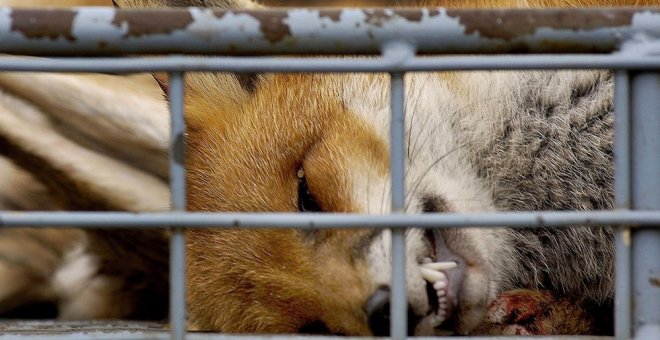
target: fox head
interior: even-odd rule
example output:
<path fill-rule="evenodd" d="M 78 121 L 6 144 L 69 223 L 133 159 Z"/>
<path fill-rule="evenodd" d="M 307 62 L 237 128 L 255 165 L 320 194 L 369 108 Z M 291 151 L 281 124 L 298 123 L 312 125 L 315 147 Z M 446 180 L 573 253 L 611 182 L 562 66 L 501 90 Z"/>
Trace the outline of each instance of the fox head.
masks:
<path fill-rule="evenodd" d="M 390 212 L 389 135 L 389 77 L 381 74 L 227 74 L 188 73 L 185 84 L 187 209 L 191 211 L 287 212 L 334 212 L 364 214 L 386 214 Z M 388 332 L 389 287 L 391 278 L 390 232 L 364 229 L 323 230 L 205 229 L 187 231 L 188 308 L 190 325 L 193 329 L 228 332 L 307 333 L 362 335 L 382 335 Z M 507 111 L 507 84 L 520 84 L 525 80 L 511 72 L 494 77 L 488 85 L 477 74 L 409 74 L 406 78 L 406 213 L 493 211 L 495 206 L 489 185 L 470 160 L 474 156 L 460 134 L 460 127 L 478 121 L 484 124 L 464 134 L 476 137 L 502 128 L 502 122 L 480 112 Z M 497 263 L 513 256 L 511 249 L 502 245 L 497 230 L 469 228 L 430 231 L 411 228 L 406 232 L 407 282 L 410 332 L 419 335 L 430 335 L 440 328 L 466 334 L 479 324 L 489 303 L 500 289 L 503 275 Z M 261 8 L 249 0 L 170 1 L 164 0 L 115 0 L 119 7 L 210 6 L 224 8 Z M 475 99 L 485 93 L 503 99 L 494 104 Z M 511 6 L 521 1 L 487 1 L 488 5 Z M 489 107 L 480 109 L 470 106 L 476 102 Z M 434 5 L 452 5 L 441 0 Z M 167 81 L 157 76 L 162 85 Z"/>

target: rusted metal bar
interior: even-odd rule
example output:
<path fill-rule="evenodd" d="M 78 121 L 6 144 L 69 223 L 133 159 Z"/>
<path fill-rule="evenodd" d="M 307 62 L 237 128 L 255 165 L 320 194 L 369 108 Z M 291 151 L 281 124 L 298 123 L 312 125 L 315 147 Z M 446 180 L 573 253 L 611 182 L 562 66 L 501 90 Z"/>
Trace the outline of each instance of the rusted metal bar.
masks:
<path fill-rule="evenodd" d="M 418 53 L 574 53 L 578 52 L 605 53 L 617 50 L 624 42 L 660 38 L 660 8 L 632 9 L 568 9 L 451 10 L 440 8 L 412 9 L 278 9 L 247 11 L 225 11 L 197 8 L 149 10 L 118 10 L 109 8 L 48 9 L 40 10 L 0 8 L 0 53 L 42 55 L 94 55 L 184 53 L 235 55 L 258 54 L 378 54 L 383 45 L 392 41 L 404 41 L 416 47 Z"/>

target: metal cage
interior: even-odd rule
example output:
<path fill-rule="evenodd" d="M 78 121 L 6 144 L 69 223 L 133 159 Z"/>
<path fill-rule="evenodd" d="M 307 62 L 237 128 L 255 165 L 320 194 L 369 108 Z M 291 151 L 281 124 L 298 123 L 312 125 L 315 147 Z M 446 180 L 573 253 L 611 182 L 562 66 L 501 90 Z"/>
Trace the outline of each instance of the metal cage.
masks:
<path fill-rule="evenodd" d="M 2 58 L 0 64 L 1 71 L 76 72 L 168 72 L 170 77 L 169 97 L 172 115 L 170 168 L 171 172 L 172 213 L 0 212 L 0 227 L 43 226 L 171 228 L 171 338 L 212 338 L 207 334 L 185 334 L 185 243 L 183 230 L 188 227 L 297 228 L 339 228 L 346 227 L 391 228 L 393 232 L 393 287 L 391 338 L 406 339 L 405 257 L 403 231 L 410 226 L 433 228 L 473 226 L 556 227 L 571 225 L 616 225 L 616 338 L 660 338 L 660 188 L 660 9 L 487 10 L 407 9 L 352 9 L 336 10 L 298 9 L 233 12 L 198 8 L 142 11 L 95 8 L 63 10 L 25 10 L 2 8 L 0 14 L 0 53 L 69 57 L 45 59 Z M 412 71 L 570 69 L 616 69 L 615 122 L 616 211 L 544 212 L 403 215 L 404 179 L 403 127 L 404 107 L 404 73 Z M 340 214 L 228 213 L 186 213 L 183 156 L 183 84 L 186 71 L 240 72 L 383 72 L 391 74 L 391 134 L 392 214 L 388 216 L 360 216 Z M 46 338 L 166 338 L 167 331 L 134 333 L 111 329 L 95 332 L 74 331 L 39 335 Z M 372 59 L 282 56 L 286 55 L 324 55 L 371 54 Z M 137 54 L 171 54 L 159 59 L 107 56 Z M 225 56 L 198 58 L 180 54 L 212 54 Z M 218 339 L 257 337 L 217 335 Z M 18 332 L 0 338 L 24 338 Z M 248 57 L 256 54 L 277 56 Z"/>

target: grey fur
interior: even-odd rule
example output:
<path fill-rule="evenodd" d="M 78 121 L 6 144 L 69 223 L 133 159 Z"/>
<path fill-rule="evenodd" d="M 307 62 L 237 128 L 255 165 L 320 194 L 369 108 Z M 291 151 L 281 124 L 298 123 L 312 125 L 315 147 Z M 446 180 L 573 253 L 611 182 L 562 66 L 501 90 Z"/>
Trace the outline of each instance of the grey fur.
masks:
<path fill-rule="evenodd" d="M 575 72 L 567 82 L 566 72 L 536 72 L 527 74 L 525 83 L 520 86 L 521 93 L 511 93 L 511 103 L 501 130 L 491 134 L 490 139 L 476 138 L 466 142 L 472 143 L 470 157 L 479 174 L 489 184 L 492 197 L 498 210 L 605 210 L 613 208 L 613 118 L 612 107 L 613 81 L 611 72 Z M 502 261 L 496 270 L 506 273 L 507 282 L 501 283 L 503 289 L 522 287 L 541 287 L 602 302 L 613 297 L 613 228 L 574 228 L 520 229 L 505 229 L 501 231 L 504 244 L 510 244 L 510 256 L 518 261 Z M 467 136 L 472 135 L 467 132 L 456 135 Z"/>

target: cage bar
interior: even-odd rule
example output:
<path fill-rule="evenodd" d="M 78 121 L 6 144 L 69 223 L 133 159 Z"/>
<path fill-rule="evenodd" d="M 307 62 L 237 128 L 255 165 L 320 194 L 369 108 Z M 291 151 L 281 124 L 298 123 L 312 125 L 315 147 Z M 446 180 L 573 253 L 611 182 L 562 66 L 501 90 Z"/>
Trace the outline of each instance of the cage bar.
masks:
<path fill-rule="evenodd" d="M 239 55 L 254 54 L 378 54 L 382 45 L 392 41 L 405 41 L 415 46 L 420 53 L 563 53 L 567 52 L 604 53 L 616 51 L 622 42 L 640 36 L 651 38 L 660 38 L 660 10 L 656 8 L 636 9 L 454 9 L 434 8 L 412 9 L 280 9 L 228 11 L 212 9 L 191 8 L 138 10 L 120 10 L 108 8 L 42 9 L 19 9 L 1 8 L 0 13 L 0 53 L 43 55 L 96 55 L 181 53 Z"/>
<path fill-rule="evenodd" d="M 627 210 L 631 208 L 630 203 L 630 107 L 630 81 L 628 71 L 617 71 L 615 75 L 615 96 L 614 100 L 615 108 L 615 203 L 617 210 Z M 615 241 L 615 334 L 617 338 L 622 339 L 631 338 L 631 275 L 631 239 L 630 228 L 626 225 L 621 225 L 616 228 Z"/>
<path fill-rule="evenodd" d="M 660 223 L 660 211 L 550 211 L 546 212 L 498 212 L 476 213 L 453 213 L 410 215 L 398 214 L 386 215 L 363 215 L 331 213 L 317 214 L 271 213 L 226 213 L 192 212 L 181 213 L 173 212 L 144 213 L 104 212 L 0 212 L 0 227 L 31 227 L 124 228 L 128 227 L 153 228 L 187 227 L 206 228 L 338 228 L 404 228 L 413 225 L 420 228 L 483 227 L 510 227 L 514 228 L 561 227 L 580 225 L 591 226 L 607 226 L 624 224 L 634 227 L 645 226 L 657 228 Z"/>
<path fill-rule="evenodd" d="M 660 72 L 634 74 L 631 81 L 632 85 L 632 143 L 631 154 L 632 194 L 631 198 L 632 208 L 638 210 L 660 210 L 660 95 Z M 633 321 L 634 335 L 638 336 L 643 328 L 649 328 L 660 329 L 660 228 L 638 228 L 633 231 L 632 238 L 632 252 Z"/>
<path fill-rule="evenodd" d="M 185 120 L 184 115 L 184 74 L 179 72 L 171 72 L 169 76 L 168 95 L 171 113 L 170 170 L 170 181 L 172 210 L 176 212 L 185 212 L 186 205 L 184 151 Z M 186 318 L 185 253 L 185 234 L 182 226 L 178 226 L 171 229 L 170 244 L 170 310 L 171 340 L 184 340 L 186 331 Z"/>
<path fill-rule="evenodd" d="M 30 59 L 11 57 L 0 57 L 0 71 L 57 72 L 96 72 L 119 73 L 158 72 L 234 72 L 238 73 L 269 72 L 334 72 L 410 72 L 433 71 L 493 70 L 586 69 L 651 70 L 660 69 L 660 58 L 645 55 L 599 54 L 581 54 L 579 55 L 534 55 L 452 56 L 431 56 L 413 57 L 402 60 L 393 57 L 377 58 L 345 58 L 341 59 L 284 57 L 210 57 L 176 56 L 165 58 L 92 58 L 88 57 L 74 58 L 36 58 Z"/>
<path fill-rule="evenodd" d="M 390 144 L 391 160 L 391 197 L 393 213 L 404 213 L 405 182 L 404 155 L 405 96 L 404 75 L 400 73 L 391 73 L 391 140 Z M 391 325 L 391 339 L 405 339 L 407 335 L 408 324 L 407 315 L 406 281 L 406 265 L 405 236 L 406 228 L 395 228 L 391 230 L 392 236 L 392 278 Z"/>

